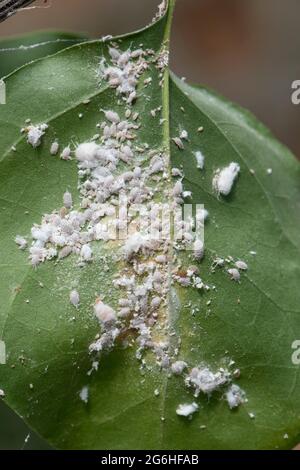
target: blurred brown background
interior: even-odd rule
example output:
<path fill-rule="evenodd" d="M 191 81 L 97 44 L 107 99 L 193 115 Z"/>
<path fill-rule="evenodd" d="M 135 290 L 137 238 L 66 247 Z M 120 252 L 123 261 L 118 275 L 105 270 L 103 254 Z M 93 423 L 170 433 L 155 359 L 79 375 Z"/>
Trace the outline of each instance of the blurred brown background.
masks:
<path fill-rule="evenodd" d="M 298 139 L 298 130 L 300 118 L 300 105 L 296 106 L 291 103 L 291 83 L 300 77 L 300 37 L 299 33 L 300 7 L 300 0 L 177 0 L 177 9 L 174 22 L 171 65 L 175 72 L 193 82 L 203 83 L 253 111 L 272 131 L 300 157 L 300 139 Z M 32 5 L 49 7 L 24 10 L 0 25 L 0 37 L 43 29 L 57 29 L 87 33 L 93 37 L 109 34 L 120 34 L 142 27 L 151 19 L 160 0 L 50 0 L 46 2 L 39 0 Z"/>
<path fill-rule="evenodd" d="M 174 21 L 171 62 L 172 69 L 180 76 L 185 76 L 189 81 L 205 84 L 234 101 L 248 108 L 270 127 L 274 134 L 292 149 L 300 159 L 300 141 L 299 137 L 300 107 L 291 103 L 291 83 L 300 77 L 300 36 L 299 32 L 300 10 L 300 0 L 177 0 L 177 8 Z M 156 11 L 159 0 L 54 0 L 46 2 L 39 0 L 32 5 L 45 8 L 38 8 L 21 11 L 0 25 L 0 38 L 43 29 L 53 29 L 86 33 L 95 38 L 103 35 L 125 33 L 141 27 L 148 23 Z M 0 406 L 0 448 L 47 448 L 46 444 L 33 434 L 27 443 L 23 443 L 28 431 L 25 425 L 7 409 Z"/>

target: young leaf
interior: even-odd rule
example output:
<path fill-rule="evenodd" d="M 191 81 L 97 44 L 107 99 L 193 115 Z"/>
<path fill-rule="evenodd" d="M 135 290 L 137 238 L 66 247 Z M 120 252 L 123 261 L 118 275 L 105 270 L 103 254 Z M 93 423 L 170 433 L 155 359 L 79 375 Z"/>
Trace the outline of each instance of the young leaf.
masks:
<path fill-rule="evenodd" d="M 8 404 L 55 447 L 67 449 L 238 449 L 291 448 L 298 440 L 299 393 L 298 368 L 292 362 L 292 345 L 297 335 L 299 300 L 297 281 L 299 277 L 299 166 L 293 156 L 247 113 L 205 89 L 188 86 L 168 72 L 167 53 L 173 5 L 172 0 L 165 15 L 162 2 L 160 17 L 145 30 L 107 42 L 95 41 L 75 46 L 21 68 L 6 79 L 7 105 L 0 106 L 1 134 L 1 268 L 0 288 L 1 296 L 0 337 L 6 344 L 7 364 L 1 366 L 0 385 Z M 101 123 L 110 119 L 102 110 L 117 112 L 122 120 L 136 123 L 132 137 L 133 161 L 128 167 L 143 166 L 143 174 L 148 174 L 153 156 L 160 154 L 169 168 L 145 181 L 151 197 L 171 205 L 180 193 L 179 177 L 170 178 L 172 167 L 182 171 L 184 191 L 192 191 L 188 203 L 203 204 L 210 214 L 205 227 L 205 252 L 203 260 L 196 260 L 193 253 L 170 246 L 167 266 L 159 267 L 155 258 L 133 254 L 137 264 L 151 262 L 165 273 L 161 285 L 167 291 L 157 312 L 157 323 L 147 323 L 152 338 L 140 360 L 138 354 L 143 336 L 134 323 L 123 322 L 112 350 L 99 356 L 89 353 L 89 346 L 101 331 L 92 306 L 103 301 L 117 311 L 119 298 L 127 294 L 114 283 L 122 272 L 133 274 L 141 285 L 147 275 L 137 273 L 131 261 L 120 256 L 125 241 L 92 242 L 93 261 L 78 266 L 79 257 L 77 252 L 63 259 L 42 262 L 34 270 L 28 259 L 28 251 L 18 250 L 14 242 L 15 235 L 25 235 L 31 244 L 30 231 L 34 224 L 40 224 L 44 214 L 69 214 L 66 210 L 60 211 L 65 190 L 72 192 L 74 210 L 80 211 L 82 182 L 79 178 L 76 159 L 65 161 L 58 158 L 61 150 L 70 145 L 72 151 L 81 143 L 92 140 L 109 145 Z M 148 68 L 139 76 L 136 102 L 126 104 L 127 95 L 118 94 L 104 76 L 115 52 L 109 51 L 112 46 L 122 51 L 142 49 Z M 217 194 L 212 182 L 232 161 L 240 166 L 240 172 L 229 195 Z M 35 126 L 46 122 L 48 126 L 36 149 L 27 143 L 28 130 L 19 134 L 29 118 Z M 182 374 L 171 374 L 169 366 L 179 359 L 188 363 Z M 230 410 L 232 386 L 239 386 L 240 406 Z M 75 289 L 80 293 L 80 304 L 76 309 L 69 301 L 70 292 Z M 238 260 L 240 282 L 232 281 L 228 272 Z M 181 405 L 194 403 L 192 420 L 180 415 L 190 409 Z M 59 155 L 50 155 L 50 147 L 55 140 L 61 145 Z M 194 382 L 191 375 L 196 368 L 206 372 Z M 196 151 L 205 157 L 203 170 L 199 167 Z M 143 294 L 135 292 L 139 316 Z M 113 176 L 122 174 L 127 167 L 124 162 Z M 91 371 L 92 361 L 99 361 L 99 369 Z M 136 69 L 130 59 L 130 70 Z"/>

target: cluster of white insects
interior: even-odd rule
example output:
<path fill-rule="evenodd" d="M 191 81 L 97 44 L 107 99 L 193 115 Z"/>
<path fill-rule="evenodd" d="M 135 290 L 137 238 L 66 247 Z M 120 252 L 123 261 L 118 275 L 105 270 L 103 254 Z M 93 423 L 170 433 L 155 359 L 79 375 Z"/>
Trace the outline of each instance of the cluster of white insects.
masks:
<path fill-rule="evenodd" d="M 33 267 L 52 259 L 60 260 L 71 255 L 77 256 L 79 266 L 94 261 L 93 242 L 100 241 L 104 243 L 111 240 L 107 221 L 113 218 L 114 229 L 122 230 L 129 226 L 131 231 L 125 242 L 119 249 L 119 258 L 123 265 L 113 283 L 113 287 L 119 292 L 117 305 L 113 307 L 105 303 L 100 295 L 94 302 L 94 312 L 101 326 L 101 331 L 89 348 L 92 354 L 111 350 L 119 339 L 133 331 L 137 357 L 145 366 L 144 351 L 151 350 L 159 367 L 171 374 L 184 376 L 185 385 L 191 389 L 196 397 L 201 393 L 208 395 L 226 386 L 225 396 L 230 408 L 235 408 L 246 401 L 245 392 L 231 382 L 238 375 L 230 372 L 230 365 L 214 372 L 206 365 L 195 367 L 177 358 L 180 352 L 180 338 L 172 349 L 168 339 L 168 298 L 171 284 L 175 282 L 182 286 L 210 290 L 209 286 L 200 278 L 197 266 L 193 265 L 182 272 L 180 264 L 174 269 L 169 268 L 178 262 L 175 250 L 193 242 L 192 258 L 195 263 L 202 262 L 205 252 L 203 239 L 190 239 L 190 222 L 182 222 L 180 228 L 183 234 L 182 242 L 174 244 L 171 239 L 152 239 L 150 233 L 139 233 L 134 216 L 130 216 L 130 206 L 136 204 L 150 205 L 158 193 L 164 196 L 172 209 L 178 208 L 191 193 L 184 190 L 182 170 L 175 168 L 169 171 L 168 151 L 164 149 L 152 149 L 146 144 L 139 147 L 136 143 L 140 127 L 139 114 L 134 111 L 134 105 L 138 98 L 138 85 L 142 79 L 144 87 L 151 86 L 152 78 L 142 78 L 153 64 L 163 84 L 164 69 L 167 65 L 168 54 L 165 48 L 157 55 L 151 50 L 140 49 L 121 51 L 118 44 L 111 44 L 108 48 L 110 63 L 102 59 L 99 74 L 116 92 L 117 97 L 124 110 L 122 114 L 110 109 L 101 110 L 103 119 L 99 126 L 99 140 L 80 143 L 74 151 L 68 146 L 61 149 L 58 141 L 53 142 L 50 149 L 51 156 L 59 155 L 62 160 L 76 159 L 78 167 L 79 188 L 81 200 L 80 207 L 75 210 L 72 194 L 67 190 L 63 196 L 63 208 L 43 216 L 41 223 L 33 226 L 31 232 L 32 242 L 29 248 L 29 257 Z M 227 167 L 217 170 L 211 185 L 219 196 L 229 196 L 240 171 L 239 164 L 232 162 Z M 213 268 L 225 266 L 228 262 L 235 265 L 228 270 L 229 276 L 235 281 L 240 281 L 241 272 L 247 270 L 247 264 L 242 261 L 225 260 L 219 258 L 214 261 Z M 25 128 L 28 143 L 35 148 L 39 146 L 47 129 L 47 123 Z M 198 404 L 180 404 L 176 412 L 182 416 L 190 416 L 198 410 Z M 180 151 L 184 151 L 188 133 L 184 130 L 172 140 Z M 76 308 L 80 308 L 80 293 L 74 288 L 70 293 L 69 302 Z M 127 199 L 129 210 L 119 210 L 118 217 L 114 218 L 120 197 Z M 205 164 L 205 156 L 198 150 L 195 154 L 197 167 L 202 171 Z M 152 223 L 158 232 L 164 229 L 155 211 L 152 215 Z M 15 240 L 21 250 L 28 247 L 27 239 L 18 235 Z M 204 209 L 200 215 L 203 225 L 210 214 Z M 83 401 L 88 402 L 88 388 L 80 394 Z M 168 3 L 164 0 L 160 7 L 159 16 L 163 14 Z M 161 112 L 160 107 L 151 111 L 152 117 Z M 98 361 L 93 361 L 94 370 L 98 367 Z"/>

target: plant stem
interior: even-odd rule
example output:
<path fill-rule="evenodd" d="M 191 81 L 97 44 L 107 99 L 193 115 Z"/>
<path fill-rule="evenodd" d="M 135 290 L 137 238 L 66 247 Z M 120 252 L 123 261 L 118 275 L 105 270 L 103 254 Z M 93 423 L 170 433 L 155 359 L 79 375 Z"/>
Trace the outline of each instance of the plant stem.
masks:
<path fill-rule="evenodd" d="M 173 16 L 175 8 L 176 0 L 168 0 L 168 4 L 167 21 L 165 33 L 164 37 L 164 41 L 170 41 L 171 31 Z"/>

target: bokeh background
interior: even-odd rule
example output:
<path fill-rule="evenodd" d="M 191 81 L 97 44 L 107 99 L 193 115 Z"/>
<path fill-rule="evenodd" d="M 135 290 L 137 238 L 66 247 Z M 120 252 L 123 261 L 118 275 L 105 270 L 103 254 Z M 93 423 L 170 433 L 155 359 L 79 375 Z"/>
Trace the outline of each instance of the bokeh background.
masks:
<path fill-rule="evenodd" d="M 291 148 L 300 159 L 300 140 L 299 136 L 300 106 L 293 105 L 291 101 L 291 85 L 293 81 L 300 78 L 300 36 L 299 32 L 300 10 L 300 0 L 178 0 L 173 29 L 171 63 L 172 70 L 180 76 L 184 76 L 191 82 L 204 84 L 249 109 L 272 130 L 279 139 Z M 109 34 L 121 34 L 143 27 L 155 14 L 159 0 L 52 0 L 35 2 L 32 8 L 21 11 L 0 25 L 0 38 L 46 29 L 85 33 L 93 38 Z M 25 442 L 28 430 L 21 420 L 0 404 L 0 448 L 36 449 L 47 448 L 46 444 L 32 433 L 29 440 Z"/>

